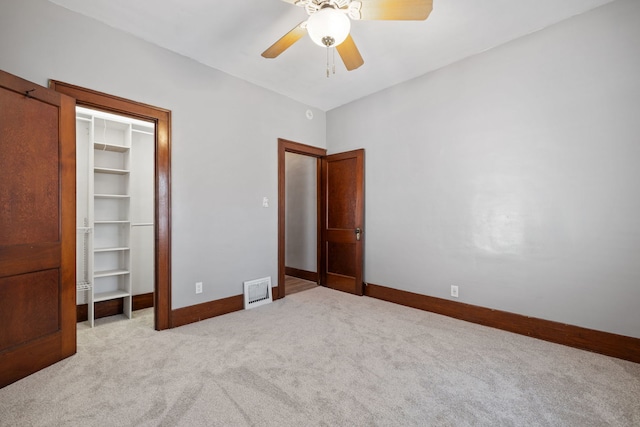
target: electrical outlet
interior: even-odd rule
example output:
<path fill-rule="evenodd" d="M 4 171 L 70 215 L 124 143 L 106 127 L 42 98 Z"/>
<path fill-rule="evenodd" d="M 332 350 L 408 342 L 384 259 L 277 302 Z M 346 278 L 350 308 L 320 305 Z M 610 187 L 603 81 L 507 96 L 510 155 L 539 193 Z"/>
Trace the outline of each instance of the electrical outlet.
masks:
<path fill-rule="evenodd" d="M 458 296 L 458 286 L 452 285 L 451 288 L 451 296 L 457 298 Z"/>
<path fill-rule="evenodd" d="M 195 287 L 195 293 L 198 294 L 202 293 L 203 291 L 203 283 L 201 282 L 196 282 Z"/>

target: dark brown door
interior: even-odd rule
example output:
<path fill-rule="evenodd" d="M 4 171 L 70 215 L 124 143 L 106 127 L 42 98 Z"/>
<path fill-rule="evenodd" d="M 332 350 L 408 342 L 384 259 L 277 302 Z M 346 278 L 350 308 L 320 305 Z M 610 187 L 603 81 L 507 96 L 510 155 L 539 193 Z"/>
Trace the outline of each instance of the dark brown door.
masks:
<path fill-rule="evenodd" d="M 75 99 L 0 71 L 0 388 L 76 353 L 75 295 Z"/>
<path fill-rule="evenodd" d="M 364 230 L 364 149 L 330 155 L 322 159 L 322 169 L 321 173 L 323 206 L 322 227 L 321 283 L 331 288 L 359 295 L 363 295 L 363 252 Z"/>

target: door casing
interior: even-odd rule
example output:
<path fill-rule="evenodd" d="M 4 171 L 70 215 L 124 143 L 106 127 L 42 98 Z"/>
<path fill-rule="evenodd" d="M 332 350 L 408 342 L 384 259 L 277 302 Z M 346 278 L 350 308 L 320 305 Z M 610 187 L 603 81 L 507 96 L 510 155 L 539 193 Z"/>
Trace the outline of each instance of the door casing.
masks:
<path fill-rule="evenodd" d="M 278 139 L 278 280 L 277 295 L 274 295 L 274 299 L 284 298 L 285 294 L 285 226 L 286 208 L 285 197 L 286 193 L 285 153 L 288 152 L 313 157 L 317 159 L 317 177 L 316 181 L 317 185 L 316 193 L 317 203 L 317 267 L 318 277 L 320 277 L 320 269 L 322 264 L 321 243 L 320 227 L 321 215 L 321 201 L 320 180 L 321 160 L 326 154 L 326 149 L 311 146 L 283 139 Z"/>
<path fill-rule="evenodd" d="M 156 124 L 155 138 L 155 273 L 154 298 L 155 330 L 161 330 L 173 328 L 171 314 L 171 174 L 171 111 L 58 81 L 51 80 L 49 86 L 56 91 L 70 96 L 76 99 L 77 105 L 152 122 Z"/>

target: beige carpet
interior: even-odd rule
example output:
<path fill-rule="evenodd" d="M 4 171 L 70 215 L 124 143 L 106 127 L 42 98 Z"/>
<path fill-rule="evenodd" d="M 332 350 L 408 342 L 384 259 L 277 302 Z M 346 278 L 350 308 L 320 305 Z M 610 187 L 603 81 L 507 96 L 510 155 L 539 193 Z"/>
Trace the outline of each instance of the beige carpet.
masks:
<path fill-rule="evenodd" d="M 323 288 L 316 288 L 252 310 L 234 313 L 164 332 L 152 331 L 152 317 L 148 312 L 130 320 L 106 322 L 93 329 L 81 328 L 78 334 L 78 355 L 0 390 L 0 425 L 8 426 L 394 426 L 640 426 L 640 365 L 471 324 L 365 297 L 357 297 Z"/>

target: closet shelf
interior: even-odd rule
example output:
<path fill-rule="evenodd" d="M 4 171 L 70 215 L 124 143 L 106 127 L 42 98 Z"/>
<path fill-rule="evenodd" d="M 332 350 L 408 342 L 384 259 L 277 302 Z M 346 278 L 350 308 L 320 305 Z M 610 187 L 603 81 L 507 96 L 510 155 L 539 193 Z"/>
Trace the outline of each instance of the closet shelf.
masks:
<path fill-rule="evenodd" d="M 130 274 L 128 270 L 118 269 L 114 269 L 116 270 L 112 270 L 96 271 L 94 273 L 94 278 L 106 277 L 124 275 Z"/>
<path fill-rule="evenodd" d="M 130 171 L 129 170 L 119 169 L 110 168 L 98 167 L 94 167 L 94 172 L 97 173 L 109 174 L 122 175 L 126 175 L 130 173 Z"/>
<path fill-rule="evenodd" d="M 108 194 L 94 194 L 94 197 L 96 198 L 100 198 L 119 199 L 123 199 L 130 198 L 130 195 L 109 194 Z"/>
<path fill-rule="evenodd" d="M 98 293 L 94 294 L 94 296 L 93 301 L 96 302 L 108 300 L 130 296 L 130 293 L 125 291 L 119 290 L 115 291 L 114 291 Z"/>
<path fill-rule="evenodd" d="M 110 247 L 108 248 L 98 248 L 94 249 L 94 252 L 98 253 L 103 252 L 111 252 L 122 251 L 126 251 L 130 249 L 129 247 Z"/>
<path fill-rule="evenodd" d="M 127 146 L 110 144 L 108 143 L 94 142 L 94 149 L 97 150 L 110 151 L 119 152 L 123 153 L 129 151 L 130 147 Z"/>

